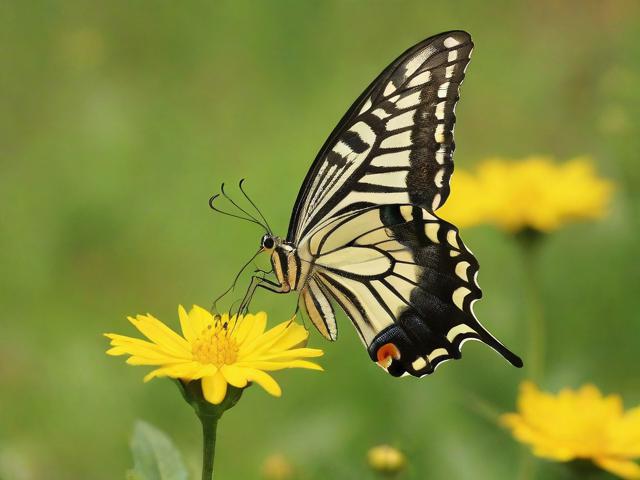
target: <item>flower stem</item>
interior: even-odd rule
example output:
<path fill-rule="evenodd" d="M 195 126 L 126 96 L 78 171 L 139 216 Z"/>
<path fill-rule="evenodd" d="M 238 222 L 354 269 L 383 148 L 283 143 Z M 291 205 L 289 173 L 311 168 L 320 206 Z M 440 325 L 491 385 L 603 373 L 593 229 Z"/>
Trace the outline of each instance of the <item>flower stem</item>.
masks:
<path fill-rule="evenodd" d="M 217 426 L 219 418 L 218 416 L 206 416 L 204 415 L 199 417 L 202 425 L 203 439 L 203 451 L 202 474 L 202 480 L 212 480 L 213 476 L 213 469 L 215 453 Z"/>
<path fill-rule="evenodd" d="M 212 480 L 213 476 L 213 470 L 217 433 L 217 425 L 224 412 L 236 405 L 243 393 L 243 389 L 229 386 L 225 397 L 221 403 L 216 405 L 210 403 L 204 398 L 200 380 L 188 381 L 176 380 L 176 383 L 183 397 L 193 408 L 201 423 L 203 435 L 203 453 L 202 480 Z"/>
<path fill-rule="evenodd" d="M 535 467 L 534 460 L 529 452 L 523 449 L 521 454 L 521 458 L 519 467 L 517 475 L 517 480 L 530 480 L 534 478 L 535 472 Z"/>
<path fill-rule="evenodd" d="M 544 312 L 538 272 L 538 263 L 540 246 L 543 234 L 534 230 L 523 230 L 516 235 L 520 248 L 523 266 L 529 313 L 528 329 L 529 339 L 529 348 L 527 361 L 530 378 L 537 383 L 541 381 L 544 371 L 545 345 L 545 329 Z M 535 477 L 536 465 L 534 460 L 528 451 L 522 451 L 518 476 L 518 480 L 529 480 Z"/>
<path fill-rule="evenodd" d="M 537 265 L 539 256 L 540 241 L 542 237 L 541 233 L 533 231 L 525 231 L 517 235 L 521 249 L 526 288 L 528 297 L 529 317 L 528 327 L 529 333 L 529 350 L 528 354 L 529 376 L 534 382 L 539 382 L 544 374 L 545 354 L 545 341 L 546 331 L 543 306 Z"/>

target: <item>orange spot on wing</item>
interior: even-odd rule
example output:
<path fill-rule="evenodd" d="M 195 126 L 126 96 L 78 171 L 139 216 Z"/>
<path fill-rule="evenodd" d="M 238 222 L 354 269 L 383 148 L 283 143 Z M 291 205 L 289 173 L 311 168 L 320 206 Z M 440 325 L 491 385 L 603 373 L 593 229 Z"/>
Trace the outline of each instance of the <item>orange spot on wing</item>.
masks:
<path fill-rule="evenodd" d="M 400 360 L 400 352 L 396 345 L 392 343 L 387 343 L 379 348 L 376 354 L 377 358 L 377 362 L 381 367 L 386 368 L 390 366 L 393 359 Z"/>

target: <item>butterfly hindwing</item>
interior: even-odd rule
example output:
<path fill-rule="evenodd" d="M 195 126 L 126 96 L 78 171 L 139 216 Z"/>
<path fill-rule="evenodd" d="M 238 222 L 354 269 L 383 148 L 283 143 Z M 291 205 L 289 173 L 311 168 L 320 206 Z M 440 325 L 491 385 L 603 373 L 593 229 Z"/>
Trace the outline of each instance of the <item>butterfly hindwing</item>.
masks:
<path fill-rule="evenodd" d="M 307 283 L 300 296 L 300 303 L 304 308 L 312 322 L 321 334 L 326 338 L 333 341 L 337 339 L 337 327 L 334 310 L 324 288 L 312 277 Z"/>
<path fill-rule="evenodd" d="M 425 210 L 413 206 L 389 205 L 380 208 L 382 222 L 395 240 L 402 244 L 409 250 L 419 270 L 418 286 L 411 291 L 410 306 L 401 312 L 394 325 L 379 333 L 368 349 L 372 359 L 379 361 L 386 345 L 394 345 L 399 353 L 398 358 L 392 358 L 388 370 L 391 374 L 398 375 L 406 372 L 417 376 L 432 373 L 438 364 L 451 358 L 459 359 L 462 344 L 469 339 L 482 341 L 494 349 L 514 365 L 521 366 L 522 362 L 491 335 L 477 320 L 473 310 L 474 302 L 481 298 L 482 293 L 477 281 L 479 265 L 472 253 L 465 246 L 456 227 Z"/>
<path fill-rule="evenodd" d="M 432 373 L 438 364 L 451 358 L 460 358 L 461 343 L 469 339 L 482 340 L 516 365 L 521 361 L 488 333 L 476 319 L 472 309 L 474 301 L 481 297 L 481 291 L 476 282 L 478 264 L 475 258 L 466 248 L 454 226 L 440 219 L 427 210 L 413 205 L 405 204 L 370 208 L 344 216 L 314 233 L 307 245 L 316 259 L 314 281 L 335 298 L 356 327 L 372 358 L 393 375 L 409 374 L 419 376 Z"/>

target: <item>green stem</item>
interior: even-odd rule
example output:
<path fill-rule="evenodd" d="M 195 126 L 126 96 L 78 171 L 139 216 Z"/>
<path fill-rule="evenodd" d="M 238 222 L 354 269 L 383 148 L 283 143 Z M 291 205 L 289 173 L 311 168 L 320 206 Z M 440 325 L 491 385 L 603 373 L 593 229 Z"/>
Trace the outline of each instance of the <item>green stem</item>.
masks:
<path fill-rule="evenodd" d="M 176 380 L 176 383 L 184 399 L 192 406 L 202 425 L 203 439 L 203 455 L 202 480 L 212 480 L 218 421 L 226 411 L 236 405 L 245 389 L 228 386 L 226 396 L 220 404 L 216 405 L 207 402 L 203 395 L 201 380 L 189 381 Z"/>
<path fill-rule="evenodd" d="M 545 353 L 545 342 L 546 332 L 543 306 L 538 268 L 539 252 L 543 234 L 534 230 L 525 230 L 518 233 L 516 237 L 519 243 L 523 264 L 529 314 L 528 326 L 529 342 L 529 348 L 527 361 L 530 379 L 537 383 L 541 381 L 544 373 Z M 535 478 L 536 468 L 536 463 L 528 450 L 524 450 L 521 455 L 520 466 L 517 476 L 518 480 L 529 480 Z"/>
<path fill-rule="evenodd" d="M 523 449 L 521 456 L 520 465 L 518 470 L 517 479 L 520 480 L 530 480 L 534 478 L 535 470 L 535 464 L 530 452 Z"/>
<path fill-rule="evenodd" d="M 203 451 L 202 474 L 202 480 L 212 480 L 213 476 L 213 468 L 215 453 L 217 426 L 219 417 L 215 416 L 206 416 L 204 415 L 199 417 L 202 425 L 203 437 Z"/>
<path fill-rule="evenodd" d="M 518 235 L 522 255 L 526 289 L 528 297 L 529 317 L 528 327 L 529 339 L 529 350 L 528 354 L 529 376 L 533 381 L 538 382 L 542 379 L 545 367 L 545 342 L 546 330 L 543 305 L 538 270 L 539 247 L 542 234 L 536 232 L 526 231 Z"/>

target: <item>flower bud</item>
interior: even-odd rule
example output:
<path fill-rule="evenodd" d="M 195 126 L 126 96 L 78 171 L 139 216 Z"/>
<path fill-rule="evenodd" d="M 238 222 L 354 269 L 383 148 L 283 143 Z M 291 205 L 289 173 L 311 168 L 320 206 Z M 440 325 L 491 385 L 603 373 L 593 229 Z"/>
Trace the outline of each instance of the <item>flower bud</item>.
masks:
<path fill-rule="evenodd" d="M 367 456 L 369 466 L 375 471 L 386 474 L 394 474 L 403 470 L 406 465 L 406 457 L 400 450 L 388 445 L 379 445 L 370 449 Z"/>

